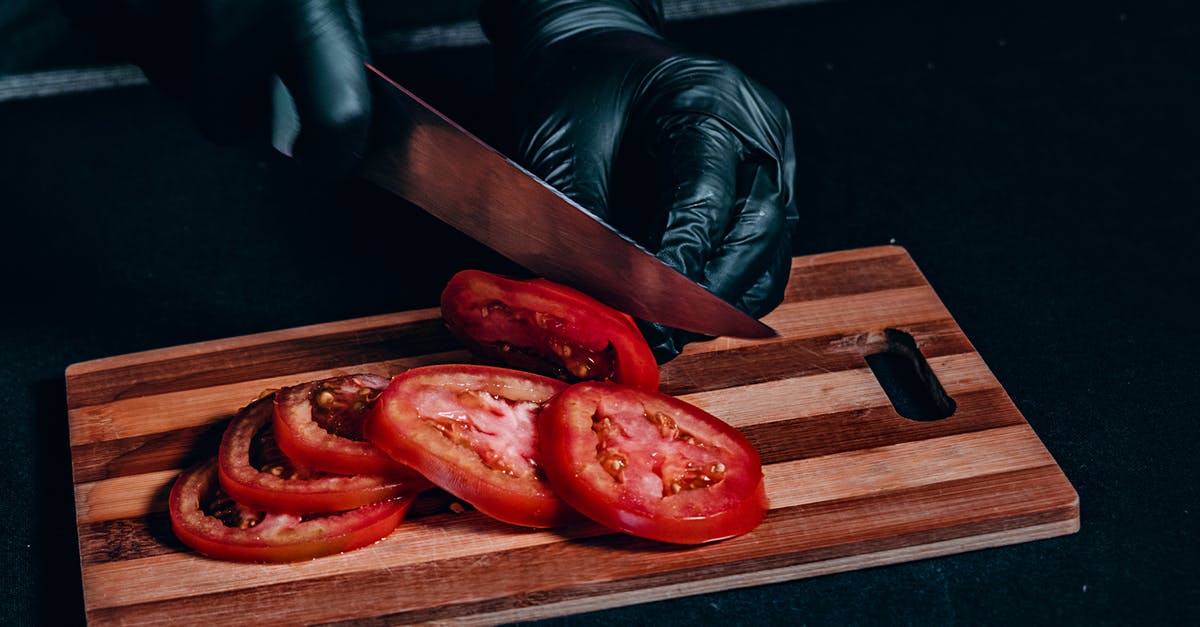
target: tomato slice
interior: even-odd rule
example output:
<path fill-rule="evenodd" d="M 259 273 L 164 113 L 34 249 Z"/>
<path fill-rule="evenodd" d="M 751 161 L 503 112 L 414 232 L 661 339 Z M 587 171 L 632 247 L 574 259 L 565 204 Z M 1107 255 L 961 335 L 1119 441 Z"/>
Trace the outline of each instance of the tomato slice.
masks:
<path fill-rule="evenodd" d="M 297 513 L 342 511 L 409 494 L 413 494 L 432 486 L 419 476 L 401 480 L 369 475 L 341 475 L 310 469 L 293 462 L 282 453 L 275 442 L 272 425 L 274 410 L 273 397 L 267 396 L 257 400 L 239 411 L 224 432 L 218 455 L 219 477 L 222 489 L 234 500 L 248 507 L 263 511 Z"/>
<path fill-rule="evenodd" d="M 569 521 L 574 513 L 554 493 L 542 474 L 538 454 L 536 422 L 545 402 L 567 386 L 563 382 L 536 374 L 490 366 L 466 365 L 439 365 L 416 368 L 395 377 L 380 397 L 364 428 L 368 438 L 395 459 L 416 469 L 436 485 L 498 520 L 529 527 L 554 527 Z"/>
<path fill-rule="evenodd" d="M 279 447 L 288 458 L 306 467 L 341 474 L 364 474 L 404 478 L 414 477 L 414 471 L 397 463 L 363 436 L 362 423 L 378 395 L 388 384 L 388 378 L 369 374 L 356 374 L 307 382 L 279 390 L 275 394 L 274 434 Z"/>
<path fill-rule="evenodd" d="M 517 280 L 478 270 L 464 270 L 452 277 L 441 294 L 441 313 L 451 333 L 479 357 L 492 363 L 534 372 L 571 382 L 583 380 L 610 380 L 649 389 L 657 389 L 659 381 L 658 367 L 651 349 L 632 318 L 575 289 L 543 279 Z"/>
<path fill-rule="evenodd" d="M 556 492 L 575 509 L 607 527 L 641 537 L 672 543 L 696 544 L 744 534 L 758 525 L 765 516 L 767 505 L 760 458 L 752 444 L 739 431 L 708 413 L 677 398 L 655 392 L 605 382 L 586 382 L 572 386 L 549 401 L 538 422 L 541 457 L 546 474 Z"/>
<path fill-rule="evenodd" d="M 411 496 L 383 501 L 343 512 L 323 515 L 306 515 L 256 512 L 229 498 L 220 488 L 216 459 L 213 459 L 181 474 L 174 484 L 169 497 L 169 511 L 173 531 L 182 542 L 203 555 L 220 559 L 257 562 L 284 562 L 302 560 L 350 550 L 371 544 L 391 533 L 403 518 L 415 497 Z"/>

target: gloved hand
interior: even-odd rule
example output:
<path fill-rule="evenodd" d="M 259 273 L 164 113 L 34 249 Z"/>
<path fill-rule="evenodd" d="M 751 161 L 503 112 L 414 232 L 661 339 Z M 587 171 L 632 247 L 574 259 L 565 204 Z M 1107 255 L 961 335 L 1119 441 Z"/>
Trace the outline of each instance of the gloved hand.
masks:
<path fill-rule="evenodd" d="M 798 217 L 793 194 L 795 163 L 790 117 L 778 98 L 728 63 L 681 47 L 661 37 L 662 12 L 660 0 L 485 0 L 480 19 L 497 52 L 498 84 L 508 93 L 517 132 L 514 157 L 538 176 L 641 243 L 664 261 L 742 310 L 759 318 L 781 302 L 790 270 L 792 230 Z M 660 363 L 672 358 L 699 335 L 648 323 L 640 324 Z"/>
<path fill-rule="evenodd" d="M 272 86 L 275 74 L 282 78 L 295 102 L 302 128 L 292 152 L 305 170 L 326 178 L 342 178 L 356 166 L 366 148 L 371 103 L 364 62 L 369 58 L 357 0 L 60 0 L 75 24 L 117 55 L 139 65 L 152 83 L 187 104 L 203 134 L 220 143 L 269 137 Z"/>

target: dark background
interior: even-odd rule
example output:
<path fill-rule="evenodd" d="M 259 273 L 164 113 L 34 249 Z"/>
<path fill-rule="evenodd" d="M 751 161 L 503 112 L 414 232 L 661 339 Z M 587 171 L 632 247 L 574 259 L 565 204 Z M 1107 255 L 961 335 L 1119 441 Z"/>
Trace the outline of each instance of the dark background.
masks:
<path fill-rule="evenodd" d="M 602 625 L 614 621 L 714 624 L 1196 624 L 1200 617 L 1196 451 L 1200 402 L 1196 315 L 1200 236 L 1200 11 L 1194 2 L 867 2 L 846 0 L 669 24 L 671 37 L 733 61 L 785 99 L 796 121 L 802 225 L 796 255 L 893 243 L 906 247 L 1078 490 L 1083 529 L 1071 536 L 886 567 L 631 607 L 551 622 Z M 291 163 L 262 146 L 219 147 L 204 142 L 175 105 L 147 86 L 0 103 L 0 214 L 3 218 L 0 393 L 6 448 L 0 459 L 2 516 L 0 596 L 4 624 L 80 621 L 82 612 L 63 390 L 63 370 L 70 363 L 140 350 L 432 305 L 448 275 L 466 265 L 500 268 L 502 261 L 413 209 L 361 183 L 321 190 L 301 178 Z M 498 133 L 488 48 L 466 47 L 392 56 L 383 64 L 402 81 L 485 138 Z"/>

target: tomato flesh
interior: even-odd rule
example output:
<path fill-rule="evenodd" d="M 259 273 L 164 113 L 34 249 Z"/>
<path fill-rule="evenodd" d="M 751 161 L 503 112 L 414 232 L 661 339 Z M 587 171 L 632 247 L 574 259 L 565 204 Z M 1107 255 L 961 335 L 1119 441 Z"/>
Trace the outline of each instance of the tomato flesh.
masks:
<path fill-rule="evenodd" d="M 423 478 L 398 479 L 369 475 L 339 475 L 307 468 L 290 460 L 277 446 L 273 433 L 274 400 L 270 395 L 252 403 L 239 411 L 224 432 L 218 454 L 219 477 L 222 489 L 237 502 L 254 509 L 273 512 L 327 512 L 347 510 L 384 500 L 418 492 L 430 486 Z"/>
<path fill-rule="evenodd" d="M 395 377 L 377 402 L 364 427 L 368 438 L 398 461 L 414 468 L 436 485 L 476 507 L 479 511 L 506 522 L 529 527 L 554 527 L 572 519 L 573 511 L 555 495 L 543 475 L 538 457 L 536 421 L 546 401 L 567 386 L 563 382 L 536 374 L 496 367 L 469 365 L 443 365 L 415 368 Z"/>
<path fill-rule="evenodd" d="M 610 380 L 655 390 L 659 381 L 658 367 L 652 352 L 632 318 L 572 288 L 543 279 L 517 280 L 477 270 L 463 270 L 451 278 L 441 296 L 442 315 L 450 331 L 477 356 L 491 362 L 572 382 L 584 380 Z"/>
<path fill-rule="evenodd" d="M 344 512 L 316 515 L 257 512 L 233 500 L 221 490 L 215 458 L 181 474 L 173 486 L 169 498 L 169 512 L 173 531 L 182 542 L 203 555 L 224 560 L 259 562 L 285 562 L 302 560 L 350 550 L 371 544 L 388 535 L 403 518 L 415 496 L 382 501 Z"/>
<path fill-rule="evenodd" d="M 609 528 L 658 541 L 691 544 L 707 542 L 744 534 L 758 525 L 765 516 L 767 505 L 760 458 L 751 443 L 740 432 L 714 416 L 681 400 L 659 393 L 610 383 L 586 382 L 571 386 L 548 403 L 538 423 L 541 458 L 548 478 L 555 491 L 576 510 Z"/>
<path fill-rule="evenodd" d="M 379 393 L 388 385 L 389 380 L 381 375 L 356 374 L 308 382 L 279 390 L 275 394 L 274 434 L 279 447 L 290 460 L 310 468 L 341 474 L 364 474 L 404 479 L 415 477 L 414 471 L 397 463 L 363 436 L 361 425 Z"/>

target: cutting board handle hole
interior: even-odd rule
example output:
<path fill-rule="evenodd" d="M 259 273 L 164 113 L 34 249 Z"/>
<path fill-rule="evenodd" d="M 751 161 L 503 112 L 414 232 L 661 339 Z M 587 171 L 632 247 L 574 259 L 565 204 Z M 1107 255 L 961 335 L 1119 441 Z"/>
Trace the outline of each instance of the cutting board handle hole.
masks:
<path fill-rule="evenodd" d="M 933 421 L 945 419 L 953 415 L 956 409 L 956 403 L 946 392 L 910 334 L 894 328 L 884 329 L 882 350 L 865 355 L 865 360 L 899 415 L 915 421 Z"/>

